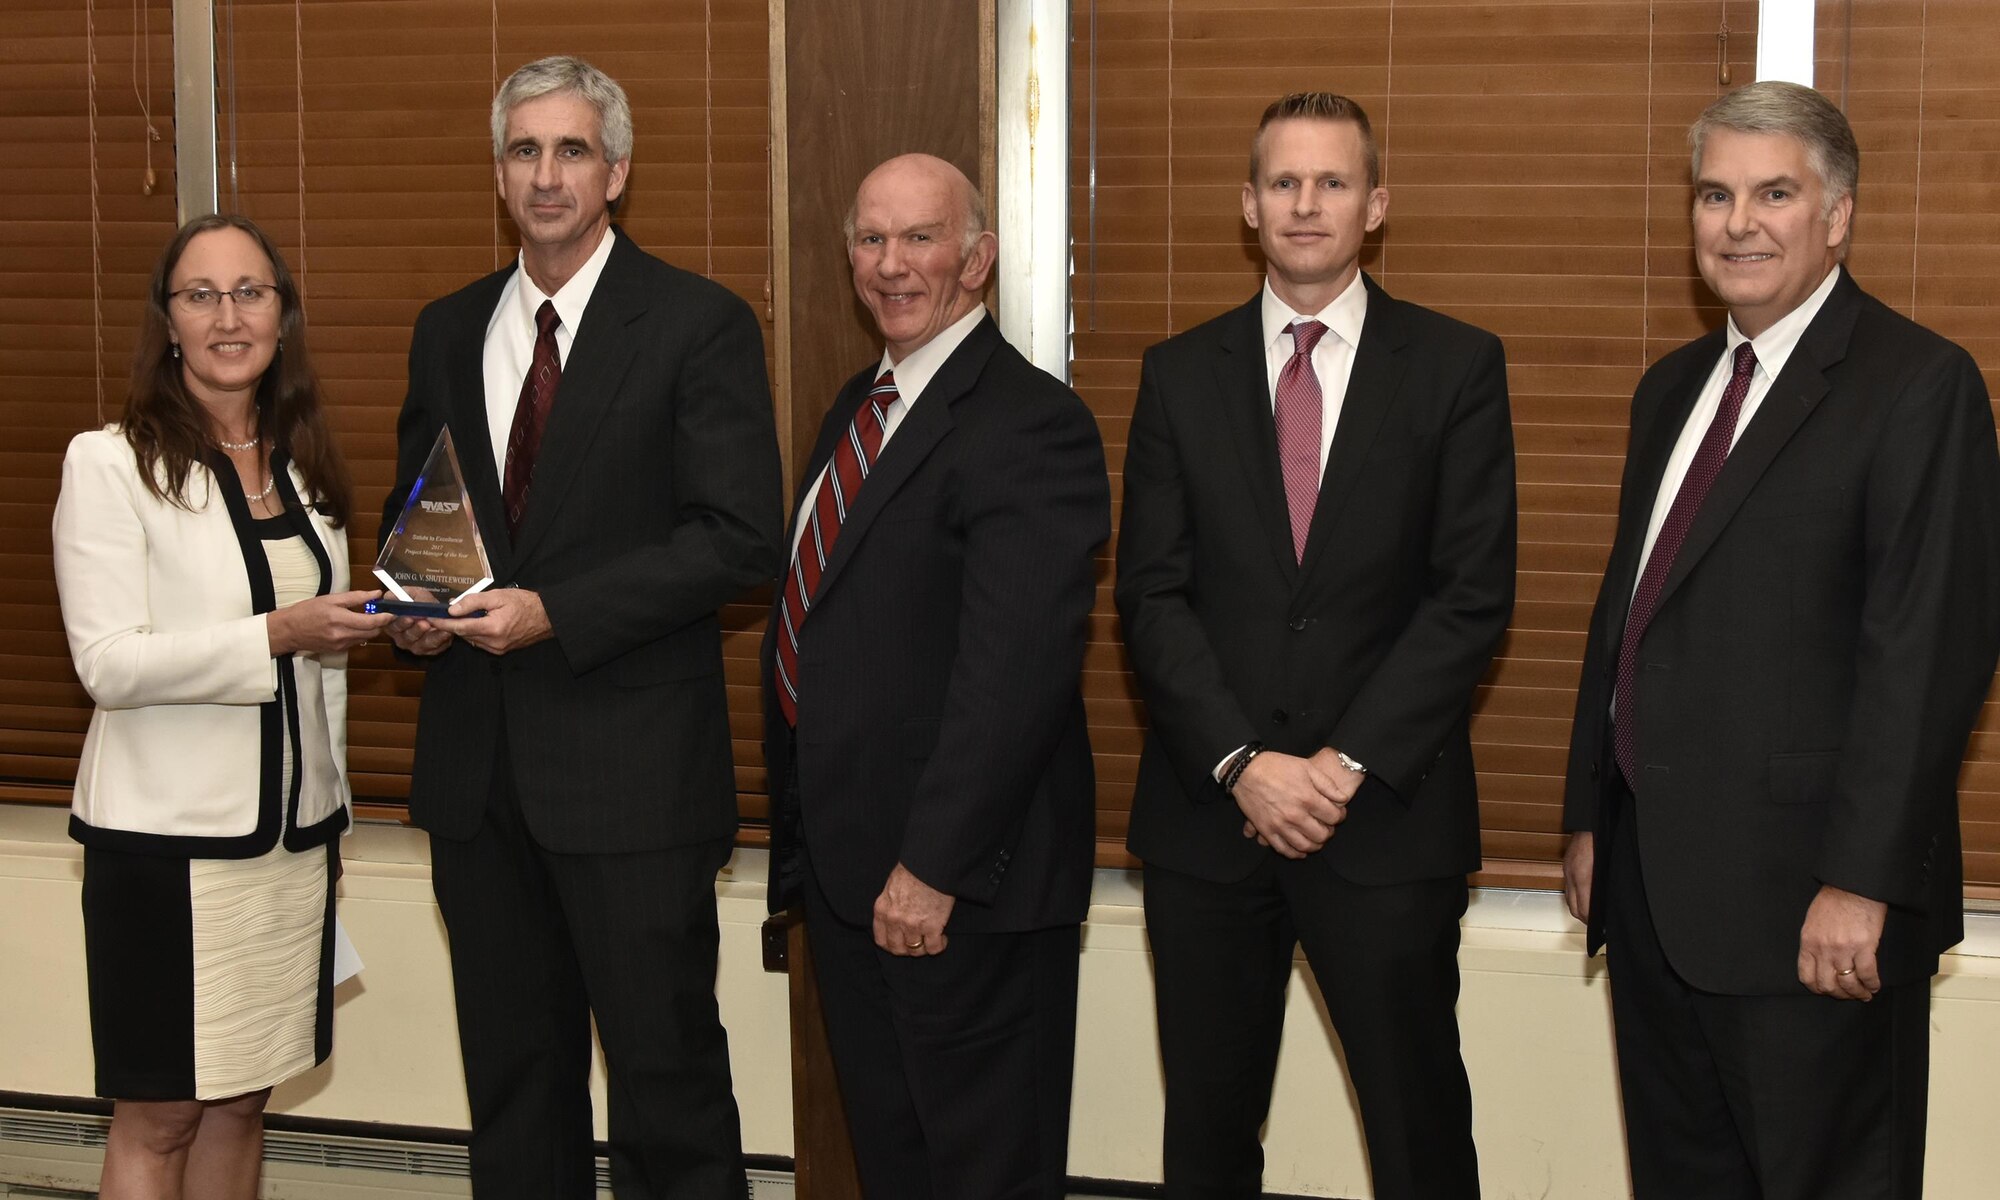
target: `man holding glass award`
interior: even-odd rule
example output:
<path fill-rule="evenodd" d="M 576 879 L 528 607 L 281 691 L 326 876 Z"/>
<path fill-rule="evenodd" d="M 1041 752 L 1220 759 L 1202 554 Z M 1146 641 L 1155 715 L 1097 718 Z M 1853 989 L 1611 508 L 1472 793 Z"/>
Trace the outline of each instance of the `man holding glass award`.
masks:
<path fill-rule="evenodd" d="M 520 261 L 426 307 L 414 327 L 396 481 L 385 512 L 381 576 L 398 648 L 427 662 L 411 786 L 412 819 L 430 833 L 435 894 L 448 931 L 472 1123 L 471 1172 L 477 1196 L 563 1199 L 595 1196 L 588 1076 L 593 1015 L 609 1072 L 611 1180 L 618 1194 L 740 1198 L 745 1186 L 725 1038 L 712 992 L 718 943 L 713 883 L 731 848 L 737 812 L 717 608 L 779 569 L 780 469 L 760 331 L 748 306 L 720 287 L 649 257 L 609 220 L 628 176 L 633 122 L 617 83 L 582 61 L 558 56 L 525 65 L 504 83 L 491 108 L 498 191 L 521 237 Z"/>

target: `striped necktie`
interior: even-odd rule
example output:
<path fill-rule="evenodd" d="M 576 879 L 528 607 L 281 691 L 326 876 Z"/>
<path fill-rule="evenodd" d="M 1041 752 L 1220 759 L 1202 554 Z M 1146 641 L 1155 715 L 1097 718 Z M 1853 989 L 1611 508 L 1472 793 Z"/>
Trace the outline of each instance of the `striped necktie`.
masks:
<path fill-rule="evenodd" d="M 775 680 L 780 708 L 788 726 L 796 726 L 799 679 L 799 632 L 811 610 L 815 592 L 844 521 L 879 454 L 885 437 L 888 412 L 899 396 L 891 371 L 881 374 L 820 474 L 813 507 L 806 516 L 779 601 L 780 634 L 777 641 Z"/>

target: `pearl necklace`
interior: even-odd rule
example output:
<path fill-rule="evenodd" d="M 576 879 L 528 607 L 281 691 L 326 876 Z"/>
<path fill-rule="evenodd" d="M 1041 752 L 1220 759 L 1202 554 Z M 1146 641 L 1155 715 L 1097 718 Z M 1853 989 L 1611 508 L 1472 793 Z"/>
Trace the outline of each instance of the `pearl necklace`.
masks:
<path fill-rule="evenodd" d="M 267 483 L 259 493 L 255 494 L 244 493 L 245 499 L 252 502 L 262 501 L 273 493 L 275 486 L 275 473 L 267 476 Z"/>
<path fill-rule="evenodd" d="M 253 450 L 261 444 L 261 438 L 253 438 L 250 442 L 238 443 L 229 441 L 218 438 L 218 445 L 227 450 L 239 452 Z"/>

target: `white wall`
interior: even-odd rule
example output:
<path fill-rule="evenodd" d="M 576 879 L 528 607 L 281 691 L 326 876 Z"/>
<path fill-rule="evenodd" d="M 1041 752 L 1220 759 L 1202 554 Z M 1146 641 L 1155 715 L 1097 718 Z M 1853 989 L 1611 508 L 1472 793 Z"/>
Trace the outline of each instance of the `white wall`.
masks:
<path fill-rule="evenodd" d="M 1583 960 L 1580 936 L 1551 894 L 1491 891 L 1477 893 L 1463 933 L 1461 1023 L 1473 1088 L 1484 1195 L 1490 1199 L 1592 1200 L 1626 1196 L 1603 962 Z M 337 994 L 336 1049 L 330 1064 L 282 1088 L 273 1108 L 301 1115 L 458 1128 L 465 1122 L 442 928 L 430 896 L 423 838 L 398 826 L 366 826 L 347 840 L 340 912 L 368 967 Z M 0 1090 L 82 1097 L 91 1091 L 78 894 L 81 854 L 63 835 L 64 812 L 0 804 Z M 1152 988 L 1135 877 L 1100 871 L 1085 947 L 1070 1172 L 1079 1177 L 1157 1181 L 1161 1082 L 1152 1019 Z M 2000 918 L 1977 915 L 1972 940 L 1949 958 L 1935 990 L 1929 1197 L 1990 1197 L 2000 1170 L 2000 1146 L 1986 1118 L 2000 1055 Z M 785 980 L 761 971 L 762 855 L 741 851 L 718 886 L 723 946 L 719 992 L 730 1034 L 746 1151 L 791 1154 Z M 1294 983 L 1266 1148 L 1266 1187 L 1272 1191 L 1346 1197 L 1368 1196 L 1361 1138 L 1324 1018 L 1302 961 Z"/>

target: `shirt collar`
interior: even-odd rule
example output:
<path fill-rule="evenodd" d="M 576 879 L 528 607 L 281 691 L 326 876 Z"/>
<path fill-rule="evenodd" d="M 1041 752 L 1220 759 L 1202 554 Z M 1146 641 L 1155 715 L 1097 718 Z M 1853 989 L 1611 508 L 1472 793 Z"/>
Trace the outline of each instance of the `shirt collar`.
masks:
<path fill-rule="evenodd" d="M 886 347 L 876 374 L 893 371 L 899 397 L 908 405 L 914 404 L 942 365 L 988 314 L 984 305 L 975 305 L 970 311 L 899 362 L 891 362 Z"/>
<path fill-rule="evenodd" d="M 1367 309 L 1367 289 L 1362 275 L 1358 270 L 1350 285 L 1316 314 L 1298 314 L 1276 296 L 1267 279 L 1262 292 L 1261 304 L 1262 326 L 1266 351 L 1276 348 L 1280 338 L 1287 338 L 1283 350 L 1289 354 L 1292 348 L 1287 334 L 1291 325 L 1303 317 L 1318 320 L 1350 348 L 1357 348 Z"/>
<path fill-rule="evenodd" d="M 608 225 L 599 246 L 578 270 L 552 297 L 544 294 L 526 270 L 524 256 L 517 261 L 515 302 L 530 329 L 534 328 L 536 315 L 544 300 L 552 300 L 562 328 L 572 340 L 576 337 L 589 302 L 616 240 L 614 231 Z"/>
<path fill-rule="evenodd" d="M 1745 338 L 1731 315 L 1726 322 L 1726 357 L 1732 357 L 1743 342 L 1749 341 L 1753 346 L 1759 369 L 1768 379 L 1774 380 L 1782 370 L 1806 329 L 1822 307 L 1841 275 L 1841 269 L 1837 264 L 1812 294 L 1801 304 L 1754 338 Z"/>

